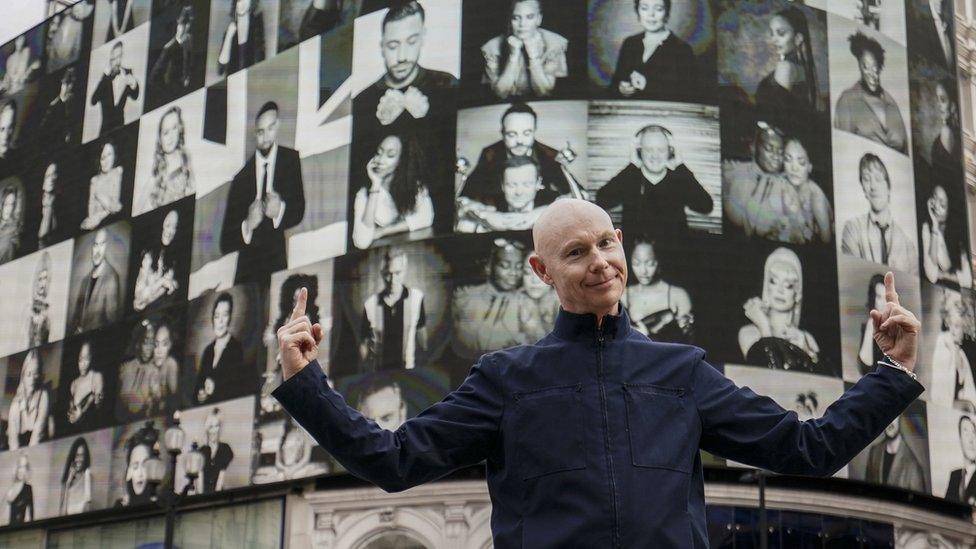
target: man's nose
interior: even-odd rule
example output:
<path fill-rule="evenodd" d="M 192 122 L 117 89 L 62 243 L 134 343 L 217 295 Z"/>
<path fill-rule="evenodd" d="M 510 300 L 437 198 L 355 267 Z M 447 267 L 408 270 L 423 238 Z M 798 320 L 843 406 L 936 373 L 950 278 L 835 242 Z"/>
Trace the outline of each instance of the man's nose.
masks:
<path fill-rule="evenodd" d="M 406 52 L 404 46 L 399 46 L 396 51 L 396 55 L 398 63 L 402 63 L 402 62 L 406 61 Z"/>
<path fill-rule="evenodd" d="M 603 253 L 599 252 L 593 255 L 594 260 L 592 261 L 590 266 L 592 271 L 597 272 L 602 271 L 606 269 L 611 265 Z"/>

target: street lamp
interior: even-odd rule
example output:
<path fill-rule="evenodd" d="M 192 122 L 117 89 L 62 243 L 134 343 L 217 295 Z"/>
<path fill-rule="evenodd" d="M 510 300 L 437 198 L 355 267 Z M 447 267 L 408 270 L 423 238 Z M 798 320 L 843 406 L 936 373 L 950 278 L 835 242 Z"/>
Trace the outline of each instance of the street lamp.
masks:
<path fill-rule="evenodd" d="M 171 477 L 172 481 L 168 489 L 163 489 L 163 481 L 166 475 L 167 466 L 160 457 L 158 441 L 153 449 L 152 455 L 146 462 L 147 477 L 152 491 L 152 499 L 166 511 L 164 547 L 169 548 L 173 547 L 173 540 L 177 505 L 182 498 L 186 496 L 195 485 L 195 480 L 199 475 L 203 465 L 204 459 L 203 455 L 199 452 L 197 444 L 193 443 L 191 450 L 184 459 L 184 464 L 187 481 L 180 493 L 175 493 L 175 481 L 177 460 L 182 451 L 186 436 L 180 425 L 179 412 L 175 412 L 173 425 L 166 429 L 163 438 L 164 446 L 169 456 Z"/>

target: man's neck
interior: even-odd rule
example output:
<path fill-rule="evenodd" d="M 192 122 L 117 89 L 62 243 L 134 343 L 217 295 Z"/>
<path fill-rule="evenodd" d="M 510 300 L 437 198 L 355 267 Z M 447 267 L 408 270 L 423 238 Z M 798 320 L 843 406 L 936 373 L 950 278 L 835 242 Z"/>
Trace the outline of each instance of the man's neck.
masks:
<path fill-rule="evenodd" d="M 262 162 L 269 162 L 273 159 L 275 151 L 277 146 L 277 142 L 275 142 L 265 151 L 261 151 L 260 149 L 256 150 L 257 155 Z"/>
<path fill-rule="evenodd" d="M 892 219 L 890 208 L 886 208 L 876 212 L 873 210 L 869 212 L 869 220 L 874 223 L 878 223 L 884 226 L 890 226 Z"/>
<path fill-rule="evenodd" d="M 890 454 L 896 454 L 900 448 L 902 438 L 900 433 L 893 438 L 889 439 L 886 443 L 886 452 Z"/>
<path fill-rule="evenodd" d="M 653 185 L 655 185 L 664 179 L 667 174 L 667 168 L 659 172 L 653 172 L 647 169 L 645 166 L 641 165 L 640 169 L 643 176 L 647 181 Z"/>
<path fill-rule="evenodd" d="M 97 265 L 94 265 L 91 274 L 91 278 L 97 278 L 103 273 L 105 263 L 103 259 L 103 261 Z"/>

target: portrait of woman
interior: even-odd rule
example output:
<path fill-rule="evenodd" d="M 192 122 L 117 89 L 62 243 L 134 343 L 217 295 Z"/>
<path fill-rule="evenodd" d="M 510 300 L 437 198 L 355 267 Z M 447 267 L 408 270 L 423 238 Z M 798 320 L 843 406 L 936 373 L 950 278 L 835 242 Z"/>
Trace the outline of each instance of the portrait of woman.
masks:
<path fill-rule="evenodd" d="M 750 297 L 743 306 L 744 315 L 751 322 L 739 329 L 738 339 L 743 358 L 750 364 L 764 364 L 771 368 L 812 372 L 818 365 L 820 349 L 813 335 L 799 327 L 803 297 L 802 265 L 796 253 L 786 248 L 778 248 L 769 255 L 765 262 L 761 297 Z"/>
<path fill-rule="evenodd" d="M 43 247 L 51 245 L 59 240 L 63 221 L 61 216 L 65 205 L 61 201 L 58 184 L 59 172 L 58 162 L 51 161 L 45 169 L 41 186 L 41 214 L 37 234 L 39 245 Z"/>
<path fill-rule="evenodd" d="M 861 338 L 858 353 L 858 361 L 859 373 L 863 375 L 873 370 L 878 361 L 883 357 L 883 353 L 874 340 L 874 325 L 869 315 L 871 310 L 884 310 L 885 304 L 885 296 L 884 275 L 876 274 L 871 277 L 868 286 L 867 299 L 865 305 L 865 320 L 861 328 Z"/>
<path fill-rule="evenodd" d="M 0 92 L 12 95 L 20 92 L 29 80 L 33 79 L 35 74 L 40 68 L 40 60 L 31 58 L 31 49 L 26 45 L 26 34 L 20 34 L 14 40 L 14 51 L 7 57 L 4 76 L 0 82 Z"/>
<path fill-rule="evenodd" d="M 961 146 L 958 138 L 959 124 L 956 80 L 945 78 L 934 82 L 934 91 L 939 119 L 939 127 L 938 132 L 930 147 L 931 162 L 934 167 L 943 166 L 949 167 L 958 165 L 961 152 Z"/>
<path fill-rule="evenodd" d="M 49 298 L 51 261 L 50 254 L 46 251 L 42 251 L 38 260 L 34 275 L 28 315 L 28 347 L 37 347 L 48 342 L 50 334 L 50 320 L 49 315 L 50 303 Z"/>
<path fill-rule="evenodd" d="M 939 307 L 940 331 L 936 339 L 935 348 L 931 359 L 932 377 L 929 388 L 929 403 L 942 406 L 963 406 L 964 401 L 976 406 L 976 385 L 970 363 L 962 347 L 967 333 L 973 328 L 967 325 L 973 320 L 967 318 L 966 306 L 959 291 L 939 287 L 941 294 L 939 298 Z"/>
<path fill-rule="evenodd" d="M 923 271 L 927 280 L 932 283 L 941 281 L 967 288 L 972 287 L 972 271 L 966 246 L 953 225 L 959 222 L 950 220 L 948 195 L 943 185 L 935 185 L 931 195 L 926 202 L 926 217 L 921 226 L 922 260 Z"/>
<path fill-rule="evenodd" d="M 679 38 L 669 29 L 668 24 L 671 13 L 671 0 L 634 0 L 633 4 L 637 19 L 642 31 L 625 39 L 620 49 L 609 91 L 612 95 L 623 98 L 646 99 L 660 99 L 684 97 L 696 90 L 698 70 L 694 53 L 690 45 Z"/>
<path fill-rule="evenodd" d="M 61 479 L 61 490 L 59 504 L 59 513 L 61 516 L 91 511 L 92 501 L 92 487 L 91 454 L 86 440 L 82 437 L 78 437 L 73 441 L 69 450 Z"/>
<path fill-rule="evenodd" d="M 204 463 L 201 474 L 198 478 L 198 493 L 212 493 L 223 489 L 225 473 L 234 457 L 234 453 L 230 445 L 221 441 L 221 431 L 223 420 L 219 408 L 214 407 L 204 422 L 205 433 L 203 438 L 206 442 L 199 450 L 204 457 Z"/>
<path fill-rule="evenodd" d="M 148 380 L 150 399 L 149 407 L 155 412 L 162 412 L 171 408 L 170 402 L 177 397 L 177 389 L 179 365 L 173 354 L 173 348 L 175 343 L 175 335 L 169 323 L 165 320 L 159 320 L 155 333 L 152 366 Z"/>
<path fill-rule="evenodd" d="M 116 402 L 115 419 L 120 422 L 127 422 L 133 419 L 147 417 L 153 413 L 155 404 L 152 377 L 156 369 L 154 362 L 156 334 L 156 325 L 148 319 L 144 319 L 134 327 L 128 354 L 129 358 L 121 364 L 119 376 L 119 393 Z"/>
<path fill-rule="evenodd" d="M 0 190 L 0 263 L 4 263 L 14 259 L 20 247 L 21 241 L 21 232 L 24 220 L 23 191 L 18 183 L 10 182 Z"/>
<path fill-rule="evenodd" d="M 152 495 L 149 484 L 146 463 L 152 455 L 152 450 L 159 437 L 159 433 L 152 421 L 147 421 L 145 425 L 133 434 L 125 443 L 125 461 L 124 490 L 121 496 L 115 502 L 116 507 L 134 506 L 150 503 Z"/>
<path fill-rule="evenodd" d="M 173 296 L 180 287 L 180 283 L 177 279 L 177 260 L 178 252 L 174 250 L 173 242 L 179 229 L 179 214 L 177 210 L 170 210 L 163 219 L 159 243 L 151 248 L 143 251 L 139 270 L 136 279 L 133 300 L 133 310 L 142 311 L 152 305 L 155 306 L 163 303 L 166 297 Z"/>
<path fill-rule="evenodd" d="M 557 33 L 542 28 L 543 12 L 541 0 L 509 0 L 509 27 L 504 33 L 494 37 L 480 48 L 484 58 L 484 73 L 482 82 L 488 85 L 496 96 L 503 99 L 518 97 L 545 97 L 551 95 L 558 84 L 559 79 L 567 77 L 569 73 L 566 56 L 568 45 L 567 39 Z"/>
<path fill-rule="evenodd" d="M 5 497 L 9 512 L 9 525 L 23 524 L 34 520 L 35 516 L 32 485 L 30 483 L 30 463 L 27 455 L 23 453 L 18 456 L 13 483 L 7 491 Z"/>
<path fill-rule="evenodd" d="M 222 40 L 217 62 L 217 71 L 219 75 L 225 75 L 233 73 L 263 60 L 265 56 L 264 16 L 258 9 L 258 0 L 232 0 L 229 18 Z"/>
<path fill-rule="evenodd" d="M 90 430 L 96 427 L 96 415 L 104 400 L 104 380 L 103 375 L 92 367 L 92 347 L 90 341 L 85 341 L 79 348 L 77 361 L 78 375 L 70 384 L 70 400 L 67 407 L 67 419 L 74 432 L 80 432 Z"/>
<path fill-rule="evenodd" d="M 188 151 L 186 147 L 185 128 L 181 107 L 173 105 L 160 118 L 152 168 L 152 187 L 149 198 L 149 209 L 154 209 L 195 193 L 194 179 Z"/>
<path fill-rule="evenodd" d="M 365 170 L 369 183 L 361 186 L 355 195 L 353 207 L 353 224 L 352 239 L 355 246 L 360 249 L 369 248 L 376 240 L 392 235 L 425 229 L 432 226 L 434 214 L 432 201 L 424 180 L 424 163 L 422 150 L 415 138 L 398 135 L 388 135 L 380 141 L 375 154 L 366 165 Z"/>
<path fill-rule="evenodd" d="M 907 135 L 903 117 L 893 97 L 881 85 L 881 73 L 885 64 L 885 50 L 878 41 L 858 31 L 849 37 L 850 52 L 856 59 L 861 78 L 842 93 L 837 101 L 835 114 L 834 127 L 875 141 L 903 153 L 907 153 Z"/>
<path fill-rule="evenodd" d="M 109 139 L 101 146 L 97 167 L 97 172 L 90 180 L 88 204 L 88 214 L 81 224 L 81 229 L 88 230 L 96 228 L 108 217 L 121 211 L 123 207 L 121 201 L 123 167 L 118 162 L 116 145 Z"/>
<path fill-rule="evenodd" d="M 328 472 L 327 467 L 320 463 L 311 462 L 312 445 L 307 436 L 297 425 L 292 418 L 288 417 L 285 421 L 279 447 L 275 457 L 275 464 L 280 480 L 300 478 Z"/>
<path fill-rule="evenodd" d="M 760 81 L 755 96 L 756 107 L 761 116 L 770 115 L 776 116 L 786 121 L 795 116 L 817 110 L 818 88 L 808 21 L 803 11 L 798 7 L 791 5 L 773 14 L 769 21 L 768 39 L 778 59 L 773 70 Z"/>
<path fill-rule="evenodd" d="M 8 448 L 12 450 L 23 447 L 34 446 L 48 439 L 51 433 L 50 416 L 50 389 L 43 383 L 42 376 L 43 365 L 37 349 L 31 349 L 25 356 L 21 370 L 20 380 L 8 411 Z"/>
<path fill-rule="evenodd" d="M 669 283 L 662 278 L 655 243 L 641 236 L 636 236 L 633 249 L 630 254 L 631 272 L 634 276 L 626 288 L 622 298 L 634 326 L 637 330 L 655 340 L 671 342 L 691 342 L 695 325 L 690 296 L 686 290 Z"/>

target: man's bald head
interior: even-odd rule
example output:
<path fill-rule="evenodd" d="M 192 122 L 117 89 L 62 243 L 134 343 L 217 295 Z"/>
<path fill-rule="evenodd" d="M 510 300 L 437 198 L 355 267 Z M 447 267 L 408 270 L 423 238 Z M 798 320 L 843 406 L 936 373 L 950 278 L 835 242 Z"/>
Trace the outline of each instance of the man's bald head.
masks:
<path fill-rule="evenodd" d="M 543 212 L 534 224 L 532 233 L 535 254 L 541 256 L 544 262 L 547 255 L 565 239 L 566 229 L 584 223 L 595 226 L 602 225 L 613 231 L 612 222 L 607 212 L 595 204 L 585 200 L 573 198 L 564 198 L 555 201 Z"/>

